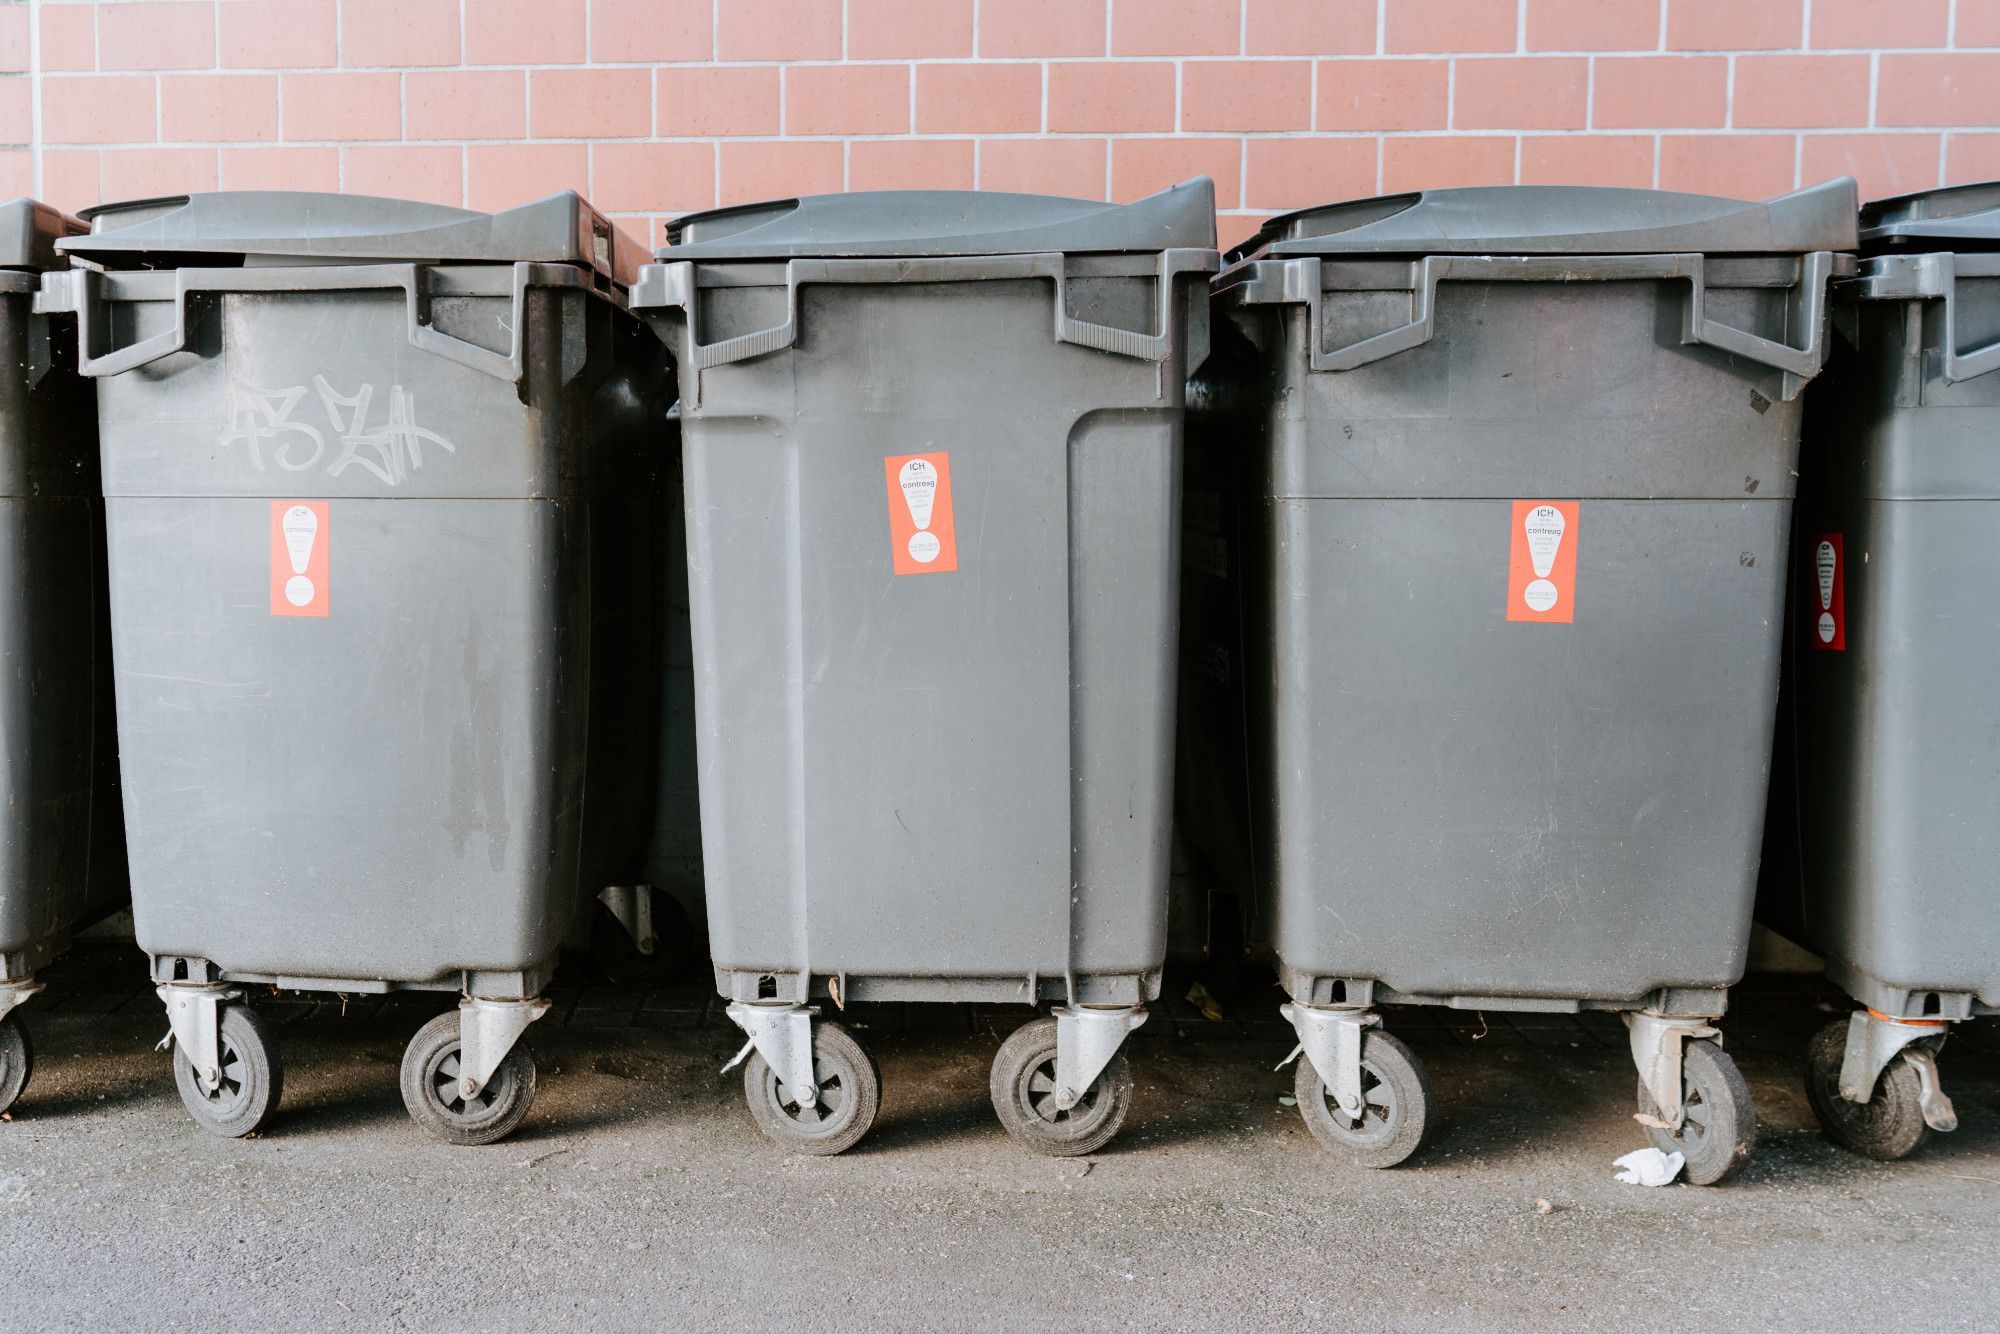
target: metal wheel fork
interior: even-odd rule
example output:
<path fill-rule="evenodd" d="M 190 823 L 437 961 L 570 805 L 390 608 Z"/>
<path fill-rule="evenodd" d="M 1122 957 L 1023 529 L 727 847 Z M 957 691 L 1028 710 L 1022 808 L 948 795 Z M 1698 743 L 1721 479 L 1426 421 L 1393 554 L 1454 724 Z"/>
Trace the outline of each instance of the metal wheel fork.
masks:
<path fill-rule="evenodd" d="M 551 1003 L 544 998 L 501 999 L 467 996 L 460 1000 L 460 1096 L 468 1103 L 477 1098 L 529 1026 L 547 1012 Z"/>
<path fill-rule="evenodd" d="M 1129 1033 L 1146 1022 L 1147 1012 L 1142 1006 L 1122 1007 L 1077 1006 L 1056 1008 L 1053 1012 L 1057 1027 L 1056 1086 L 1052 1100 L 1057 1110 L 1068 1111 L 1080 1102 L 1116 1054 Z"/>
<path fill-rule="evenodd" d="M 1957 1128 L 1956 1112 L 1949 1098 L 1943 1093 L 1935 1057 L 1947 1034 L 1945 1020 L 1903 1020 L 1871 1010 L 1857 1010 L 1850 1016 L 1839 1083 L 1841 1098 L 1865 1106 L 1872 1098 L 1877 1081 L 1890 1062 L 1900 1056 L 1917 1073 L 1920 1092 L 1919 1106 L 1926 1125 L 1934 1131 L 1949 1132 Z"/>
<path fill-rule="evenodd" d="M 1682 1059 L 1685 1042 L 1710 1038 L 1720 1040 L 1720 1033 L 1707 1018 L 1661 1014 L 1653 1011 L 1633 1011 L 1623 1014 L 1629 1033 L 1630 1049 L 1639 1074 L 1670 1132 L 1679 1132 L 1685 1119 Z"/>
<path fill-rule="evenodd" d="M 813 1020 L 818 1008 L 791 1004 L 760 1004 L 735 1001 L 726 1008 L 726 1015 L 746 1033 L 748 1040 L 721 1072 L 725 1073 L 741 1064 L 755 1049 L 803 1108 L 817 1106 L 819 1091 L 813 1052 Z"/>
<path fill-rule="evenodd" d="M 1303 1054 L 1344 1114 L 1359 1118 L 1365 1109 L 1362 1082 L 1362 1049 L 1367 1030 L 1381 1026 L 1380 1015 L 1368 1009 L 1318 1007 L 1289 1002 L 1280 1006 L 1280 1012 L 1293 1026 L 1300 1041 L 1291 1054 L 1279 1063 L 1278 1069 Z"/>
<path fill-rule="evenodd" d="M 608 885 L 599 894 L 598 899 L 628 933 L 641 954 L 649 956 L 655 952 L 657 940 L 653 923 L 651 886 L 641 885 Z"/>
<path fill-rule="evenodd" d="M 4 1019 L 13 1009 L 24 1003 L 44 988 L 41 984 L 29 976 L 0 981 L 0 1019 Z"/>
<path fill-rule="evenodd" d="M 221 1085 L 220 1014 L 223 1005 L 241 997 L 241 991 L 218 983 L 195 984 L 167 983 L 155 988 L 168 1011 L 169 1033 L 157 1044 L 156 1051 L 177 1045 L 186 1055 L 203 1092 L 212 1093 Z"/>

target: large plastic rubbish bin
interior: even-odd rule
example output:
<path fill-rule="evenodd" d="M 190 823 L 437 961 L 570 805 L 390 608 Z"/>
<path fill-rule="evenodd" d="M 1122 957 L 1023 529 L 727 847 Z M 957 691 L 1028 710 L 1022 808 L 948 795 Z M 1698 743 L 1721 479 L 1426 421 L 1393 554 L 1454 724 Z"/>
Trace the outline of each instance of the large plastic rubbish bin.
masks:
<path fill-rule="evenodd" d="M 1191 453 L 1240 462 L 1233 520 L 1213 497 L 1189 501 L 1211 569 L 1236 572 L 1242 608 L 1192 635 L 1190 677 L 1221 707 L 1231 677 L 1248 720 L 1232 771 L 1248 778 L 1233 809 L 1252 835 L 1206 839 L 1254 862 L 1260 929 L 1274 951 L 1300 1040 L 1299 1107 L 1318 1140 L 1359 1163 L 1386 1167 L 1417 1149 L 1430 1118 L 1430 1093 L 1418 1060 L 1379 1024 L 1378 1004 L 1414 1001 L 1493 1010 L 1625 1012 L 1640 1076 L 1640 1111 L 1661 1148 L 1685 1153 L 1691 1181 L 1719 1181 L 1744 1159 L 1755 1130 L 1747 1091 L 1711 1027 L 1744 963 L 1770 753 L 1801 386 L 1821 365 L 1824 286 L 1854 235 L 1854 186 L 1843 180 L 1762 204 L 1641 190 L 1529 187 L 1432 191 L 1317 208 L 1272 220 L 1217 278 L 1217 309 L 1230 317 L 1199 396 L 1219 406 L 1191 429 Z"/>
<path fill-rule="evenodd" d="M 272 1037 L 246 999 L 251 984 L 350 994 L 415 989 L 461 991 L 460 1006 L 423 1027 L 404 1055 L 401 1086 L 413 1118 L 451 1143 L 488 1143 L 520 1123 L 534 1092 L 535 1062 L 517 1038 L 548 1006 L 538 996 L 578 903 L 592 639 L 591 491 L 619 482 L 618 450 L 652 448 L 648 378 L 664 365 L 651 338 L 622 307 L 631 265 L 609 223 L 570 193 L 495 214 L 382 199 L 289 193 L 190 195 L 104 207 L 61 249 L 97 267 L 50 276 L 44 300 L 77 312 L 81 372 L 98 380 L 119 721 L 137 933 L 170 1016 L 178 1089 L 197 1122 L 222 1135 L 248 1134 L 277 1105 L 281 1068 Z"/>
<path fill-rule="evenodd" d="M 2000 851 L 2000 628 L 1991 611 L 2000 578 L 2000 210 L 2000 185 L 1986 183 L 1870 203 L 1862 212 L 1860 274 L 1833 289 L 1834 347 L 1827 371 L 1808 396 L 1794 567 L 1790 715 L 1797 810 L 1772 812 L 1796 855 L 1792 902 L 1766 906 L 1766 916 L 1823 955 L 1829 976 L 1864 1007 L 1825 1028 L 1811 1043 L 1806 1080 L 1812 1106 L 1832 1138 L 1872 1158 L 1897 1159 L 1956 1122 L 1935 1061 L 1949 1023 L 2000 1010 L 2000 905 L 1991 886 Z"/>
<path fill-rule="evenodd" d="M 1176 527 L 1185 374 L 1206 342 L 1206 279 L 1215 267 L 1212 185 L 1200 179 L 1127 206 L 1025 195 L 906 191 L 800 198 L 683 218 L 633 294 L 674 352 L 680 373 L 703 860 L 716 984 L 749 1037 L 745 1089 L 756 1122 L 777 1141 L 808 1152 L 840 1152 L 866 1133 L 879 1095 L 874 1065 L 840 1024 L 816 1021 L 812 1002 L 994 1000 L 1061 1004 L 1002 1045 L 990 1083 L 1002 1124 L 1028 1146 L 1055 1154 L 1088 1152 L 1112 1137 L 1128 1110 L 1131 1080 L 1117 1049 L 1157 992 L 1162 961 L 1170 802 Z"/>
<path fill-rule="evenodd" d="M 58 264 L 53 244 L 81 224 L 43 205 L 24 198 L 0 205 L 0 649 L 8 668 L 0 680 L 0 775 L 8 798 L 0 840 L 0 1112 L 14 1104 L 31 1074 L 32 1052 L 26 1031 L 12 1011 L 40 989 L 34 974 L 67 947 L 72 931 L 122 904 L 125 886 L 113 721 L 94 402 L 89 387 L 76 373 L 74 351 L 51 333 L 51 317 L 34 309 L 41 272 Z"/>

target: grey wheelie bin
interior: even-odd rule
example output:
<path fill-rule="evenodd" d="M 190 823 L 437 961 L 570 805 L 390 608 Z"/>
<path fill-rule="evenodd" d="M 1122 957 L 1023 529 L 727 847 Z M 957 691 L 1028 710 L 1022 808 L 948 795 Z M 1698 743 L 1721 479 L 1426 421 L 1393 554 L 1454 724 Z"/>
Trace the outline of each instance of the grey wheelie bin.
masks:
<path fill-rule="evenodd" d="M 253 986 L 364 994 L 411 988 L 461 992 L 460 1006 L 423 1027 L 404 1054 L 400 1086 L 413 1118 L 449 1143 L 488 1143 L 516 1127 L 532 1100 L 536 1066 L 519 1036 L 548 1006 L 539 996 L 579 899 L 593 614 L 592 488 L 620 476 L 607 451 L 652 448 L 646 379 L 664 364 L 623 305 L 630 266 L 609 223 L 570 193 L 497 214 L 372 198 L 286 193 L 190 195 L 103 207 L 61 249 L 92 266 L 51 277 L 44 300 L 77 313 L 80 371 L 97 379 L 120 737 L 137 934 L 168 1012 L 179 1092 L 201 1126 L 232 1137 L 257 1129 L 278 1104 L 281 1066 L 272 1035 L 248 1001 Z"/>
<path fill-rule="evenodd" d="M 1170 801 L 1178 500 L 1184 379 L 1206 344 L 1206 281 L 1215 268 L 1212 186 L 1204 178 L 1129 205 L 1008 194 L 897 192 L 791 199 L 683 218 L 633 294 L 674 352 L 680 374 L 703 861 L 715 979 L 747 1041 L 746 1097 L 761 1129 L 802 1152 L 838 1153 L 864 1135 L 876 1111 L 879 1079 L 867 1054 L 816 1002 L 996 1000 L 1059 1006 L 1002 1045 L 990 1083 L 1002 1124 L 1029 1148 L 1058 1155 L 1092 1151 L 1114 1135 L 1130 1104 L 1130 1077 L 1118 1048 L 1157 993 L 1163 953 Z"/>
<path fill-rule="evenodd" d="M 2000 187 L 1986 183 L 1870 203 L 1862 212 L 1860 274 L 1833 288 L 1834 347 L 1827 372 L 1808 394 L 1794 568 L 1790 701 L 1796 789 L 1794 901 L 1765 916 L 1823 956 L 1829 976 L 1863 1007 L 1816 1035 L 1805 1075 L 1811 1104 L 1832 1139 L 1873 1158 L 1898 1159 L 1957 1121 L 1938 1077 L 1937 1056 L 1949 1023 L 2000 1011 L 2000 900 L 1993 891 L 2000 836 L 2000 625 L 1991 613 L 2000 560 Z"/>
<path fill-rule="evenodd" d="M 81 225 L 47 206 L 22 199 L 0 204 L 0 653 L 8 668 L 0 678 L 0 775 L 6 789 L 6 819 L 0 825 L 0 1113 L 14 1104 L 31 1074 L 32 1047 L 14 1009 L 39 991 L 35 972 L 64 950 L 73 931 L 123 904 L 125 885 L 114 738 L 94 400 L 76 371 L 74 351 L 51 331 L 52 317 L 35 309 L 41 272 L 58 265 L 54 242 Z"/>
<path fill-rule="evenodd" d="M 1660 1148 L 1685 1153 L 1690 1181 L 1720 1181 L 1744 1159 L 1755 1133 L 1748 1093 L 1712 1026 L 1745 961 L 1777 690 L 1784 569 L 1803 385 L 1821 366 L 1824 288 L 1854 239 L 1854 185 L 1846 179 L 1762 204 L 1654 191 L 1527 187 L 1435 191 L 1321 207 L 1272 220 L 1217 278 L 1218 345 L 1201 395 L 1221 408 L 1191 430 L 1191 453 L 1237 460 L 1239 615 L 1195 634 L 1195 653 L 1236 662 L 1246 729 L 1239 818 L 1250 826 L 1260 932 L 1274 952 L 1300 1044 L 1299 1108 L 1319 1141 L 1356 1162 L 1387 1167 L 1416 1150 L 1430 1118 L 1430 1092 L 1417 1058 L 1381 1026 L 1378 1005 L 1414 1002 L 1493 1010 L 1623 1012 L 1640 1075 L 1638 1109 Z"/>

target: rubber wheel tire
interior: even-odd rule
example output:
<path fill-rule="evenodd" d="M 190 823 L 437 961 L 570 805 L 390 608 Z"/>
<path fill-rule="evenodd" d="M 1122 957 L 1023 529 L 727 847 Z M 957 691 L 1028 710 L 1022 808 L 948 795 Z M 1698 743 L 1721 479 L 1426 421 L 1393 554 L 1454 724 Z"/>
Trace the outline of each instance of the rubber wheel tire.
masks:
<path fill-rule="evenodd" d="M 1364 1113 L 1357 1123 L 1339 1108 L 1310 1060 L 1302 1052 L 1296 1061 L 1295 1098 L 1306 1127 L 1322 1148 L 1355 1165 L 1375 1169 L 1391 1168 L 1409 1159 L 1423 1144 L 1429 1127 L 1433 1097 L 1425 1067 L 1402 1040 L 1377 1028 L 1364 1034 L 1361 1059 Z"/>
<path fill-rule="evenodd" d="M 754 1122 L 766 1136 L 793 1152 L 827 1157 L 848 1151 L 868 1133 L 880 1108 L 880 1073 L 873 1060 L 847 1029 L 835 1022 L 815 1022 L 813 1042 L 815 1073 L 819 1080 L 818 1101 L 811 1109 L 800 1107 L 761 1055 L 753 1052 L 744 1069 L 744 1095 Z"/>
<path fill-rule="evenodd" d="M 23 1091 L 31 1076 L 33 1064 L 33 1049 L 26 1030 L 16 1015 L 10 1014 L 0 1021 L 0 1113 L 8 1112 Z"/>
<path fill-rule="evenodd" d="M 247 1004 L 233 1003 L 222 1006 L 218 1022 L 222 1081 L 213 1093 L 203 1089 L 186 1052 L 178 1042 L 174 1046 L 173 1067 L 177 1090 L 190 1115 L 203 1130 L 226 1138 L 241 1138 L 261 1130 L 279 1106 L 282 1089 L 282 1065 L 277 1044 L 259 1013 Z"/>
<path fill-rule="evenodd" d="M 1736 1174 L 1748 1160 L 1757 1139 L 1756 1119 L 1749 1089 L 1733 1059 L 1712 1038 L 1685 1042 L 1682 1061 L 1685 1120 L 1679 1133 L 1648 1125 L 1646 1129 L 1651 1143 L 1665 1153 L 1679 1152 L 1685 1156 L 1684 1179 L 1690 1184 L 1700 1186 L 1720 1184 Z M 1646 1116 L 1659 1118 L 1660 1110 L 1642 1080 L 1638 1084 L 1637 1109 Z"/>
<path fill-rule="evenodd" d="M 988 1089 L 998 1118 L 1009 1135 L 1029 1150 L 1051 1157 L 1074 1157 L 1097 1152 L 1119 1132 L 1128 1116 L 1134 1091 L 1129 1065 L 1123 1052 L 1116 1053 L 1074 1108 L 1063 1110 L 1053 1106 L 1056 1083 L 1057 1020 L 1042 1016 L 1017 1029 L 1001 1046 L 992 1065 Z"/>
<path fill-rule="evenodd" d="M 696 957 L 694 929 L 685 908 L 671 895 L 655 887 L 650 890 L 656 947 L 651 955 L 643 953 L 627 929 L 601 902 L 596 907 L 590 934 L 590 949 L 594 964 L 610 984 L 621 989 L 646 990 L 676 982 L 688 972 Z"/>
<path fill-rule="evenodd" d="M 457 1094 L 461 1040 L 459 1012 L 454 1009 L 438 1016 L 423 1026 L 407 1045 L 402 1061 L 399 1081 L 404 1102 L 412 1119 L 435 1139 L 457 1146 L 480 1146 L 500 1141 L 517 1129 L 531 1108 L 536 1089 L 537 1069 L 534 1057 L 523 1041 L 516 1042 L 479 1095 L 468 1103 Z"/>
<path fill-rule="evenodd" d="M 1868 1158 L 1884 1162 L 1900 1160 L 1920 1148 L 1932 1134 L 1922 1115 L 1920 1081 L 1916 1070 L 1898 1055 L 1884 1068 L 1866 1105 L 1857 1105 L 1841 1095 L 1839 1088 L 1849 1022 L 1844 1018 L 1821 1029 L 1808 1044 L 1805 1083 L 1808 1100 L 1826 1135 L 1842 1147 Z"/>

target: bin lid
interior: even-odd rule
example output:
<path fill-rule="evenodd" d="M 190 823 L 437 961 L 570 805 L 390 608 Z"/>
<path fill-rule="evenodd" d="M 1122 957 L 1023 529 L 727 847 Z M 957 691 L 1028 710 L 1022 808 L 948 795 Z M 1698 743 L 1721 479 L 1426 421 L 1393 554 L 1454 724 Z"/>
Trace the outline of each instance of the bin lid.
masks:
<path fill-rule="evenodd" d="M 1791 253 L 1856 249 L 1857 188 L 1853 179 L 1844 177 L 1763 202 L 1645 189 L 1533 185 L 1439 189 L 1322 206 L 1275 217 L 1231 255 L 1236 259 L 1263 251 L 1273 255 Z"/>
<path fill-rule="evenodd" d="M 1172 248 L 1213 248 L 1215 244 L 1213 182 L 1201 176 L 1130 204 L 1028 194 L 947 190 L 873 191 L 783 199 L 687 215 L 668 225 L 669 245 L 654 252 L 662 260 L 741 260 L 797 258 L 974 256 L 1041 253 L 1147 253 Z"/>
<path fill-rule="evenodd" d="M 1861 208 L 1861 236 L 1863 246 L 1872 251 L 1905 250 L 1988 249 L 2000 244 L 2000 181 L 1931 190 L 1873 201 Z"/>
<path fill-rule="evenodd" d="M 83 230 L 83 223 L 49 206 L 28 198 L 19 198 L 0 204 L 0 269 L 22 269 L 45 270 L 62 266 L 55 243 L 60 238 L 77 234 Z"/>
<path fill-rule="evenodd" d="M 496 213 L 382 197 L 298 191 L 203 192 L 114 203 L 83 210 L 90 234 L 65 240 L 58 249 L 112 267 L 167 267 L 232 258 L 242 261 L 560 263 L 588 266 L 628 284 L 643 254 L 572 190 Z"/>

